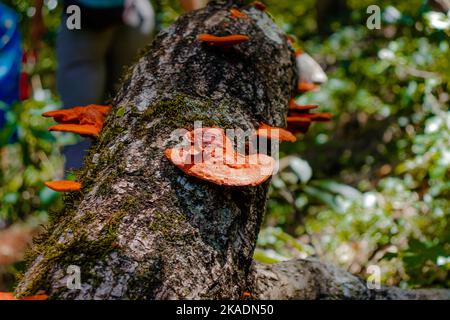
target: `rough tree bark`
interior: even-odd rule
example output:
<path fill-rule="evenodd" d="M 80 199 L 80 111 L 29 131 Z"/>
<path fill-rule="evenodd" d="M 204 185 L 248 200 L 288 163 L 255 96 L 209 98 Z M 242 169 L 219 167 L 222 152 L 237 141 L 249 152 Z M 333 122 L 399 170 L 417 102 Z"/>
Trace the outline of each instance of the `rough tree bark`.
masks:
<path fill-rule="evenodd" d="M 144 55 L 125 78 L 122 88 L 113 102 L 113 110 L 108 117 L 101 135 L 91 149 L 79 176 L 83 184 L 82 191 L 65 197 L 65 210 L 53 214 L 47 231 L 36 241 L 29 256 L 29 267 L 15 291 L 18 295 L 27 295 L 43 289 L 54 299 L 239 299 L 245 290 L 253 292 L 255 298 L 283 297 L 276 287 L 288 278 L 283 265 L 252 267 L 252 256 L 264 212 L 269 182 L 257 187 L 239 188 L 224 188 L 187 176 L 167 161 L 162 152 L 174 142 L 168 143 L 171 132 L 179 128 L 192 129 L 194 121 L 202 121 L 204 126 L 218 126 L 224 128 L 252 129 L 262 121 L 275 126 L 284 126 L 288 103 L 296 84 L 295 58 L 285 36 L 267 14 L 249 6 L 242 7 L 250 19 L 234 19 L 229 16 L 229 8 L 234 5 L 241 7 L 241 1 L 213 1 L 204 9 L 181 16 L 172 26 L 160 33 Z M 286 294 L 285 298 L 324 298 L 327 290 L 309 289 L 308 294 L 301 289 L 319 283 L 310 280 L 311 269 L 299 262 L 292 276 L 299 281 L 291 294 Z M 201 32 L 218 35 L 247 34 L 251 41 L 225 51 L 199 43 L 196 38 Z M 69 265 L 78 265 L 81 270 L 82 289 L 69 289 L 66 285 L 68 277 L 66 270 Z M 341 297 L 336 290 L 329 288 L 330 297 Z M 331 288 L 338 288 L 337 279 Z M 347 279 L 357 281 L 348 274 Z"/>

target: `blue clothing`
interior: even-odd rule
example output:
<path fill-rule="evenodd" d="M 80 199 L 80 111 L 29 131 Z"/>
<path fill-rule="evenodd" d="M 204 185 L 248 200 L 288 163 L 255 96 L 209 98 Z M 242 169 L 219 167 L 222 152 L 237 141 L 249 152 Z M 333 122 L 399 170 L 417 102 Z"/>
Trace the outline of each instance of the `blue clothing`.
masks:
<path fill-rule="evenodd" d="M 17 15 L 10 9 L 0 3 L 0 101 L 1 101 L 9 105 L 18 100 L 19 96 L 19 81 L 21 62 L 21 44 L 19 32 L 17 24 Z"/>
<path fill-rule="evenodd" d="M 19 83 L 21 63 L 21 42 L 17 23 L 18 19 L 14 11 L 0 3 L 0 103 L 9 106 L 13 103 L 19 100 Z M 4 126 L 5 121 L 4 112 L 0 109 L 0 129 Z"/>

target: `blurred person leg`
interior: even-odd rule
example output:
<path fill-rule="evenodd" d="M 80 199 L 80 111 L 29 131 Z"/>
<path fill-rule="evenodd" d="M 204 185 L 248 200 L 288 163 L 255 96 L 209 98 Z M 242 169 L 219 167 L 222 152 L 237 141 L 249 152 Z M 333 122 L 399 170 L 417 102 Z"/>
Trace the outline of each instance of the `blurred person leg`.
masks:
<path fill-rule="evenodd" d="M 119 89 L 120 85 L 119 81 L 125 72 L 125 68 L 130 67 L 139 58 L 137 53 L 152 41 L 155 28 L 155 13 L 151 2 L 147 0 L 125 0 L 124 5 L 124 11 L 122 17 L 123 23 L 115 31 L 114 38 L 108 59 L 109 64 L 108 75 L 108 90 L 112 93 Z"/>
<path fill-rule="evenodd" d="M 138 55 L 140 51 L 146 47 L 146 45 L 150 44 L 153 38 L 153 32 L 149 34 L 144 34 L 137 28 L 126 25 L 117 27 L 115 31 L 114 38 L 111 49 L 108 55 L 108 92 L 112 94 L 116 92 L 120 87 L 120 81 L 124 74 L 127 68 L 137 61 L 139 57 Z"/>
<path fill-rule="evenodd" d="M 90 29 L 72 30 L 67 29 L 65 19 L 63 19 L 57 38 L 57 49 L 56 47 L 58 65 L 57 72 L 57 87 L 63 103 L 63 108 L 70 108 L 76 106 L 81 106 L 91 104 L 103 104 L 106 85 L 107 73 L 106 58 L 108 50 L 113 39 L 115 27 L 111 27 L 98 31 Z M 84 140 L 74 145 L 66 146 L 63 151 L 66 160 L 65 165 L 65 170 L 78 169 L 82 166 L 84 156 L 91 142 L 87 139 Z"/>

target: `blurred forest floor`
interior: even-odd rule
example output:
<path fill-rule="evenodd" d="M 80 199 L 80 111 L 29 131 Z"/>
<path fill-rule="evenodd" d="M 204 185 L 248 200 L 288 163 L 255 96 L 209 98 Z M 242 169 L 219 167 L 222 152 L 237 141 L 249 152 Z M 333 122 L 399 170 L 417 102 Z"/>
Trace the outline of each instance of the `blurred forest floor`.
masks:
<path fill-rule="evenodd" d="M 319 91 L 297 97 L 298 102 L 319 104 L 322 110 L 336 115 L 330 123 L 314 125 L 310 131 L 296 143 L 282 146 L 281 170 L 273 180 L 265 225 L 259 237 L 255 259 L 268 264 L 293 258 L 315 256 L 365 278 L 370 265 L 380 266 L 383 283 L 405 287 L 450 287 L 450 114 L 449 110 L 450 68 L 450 16 L 435 10 L 425 1 L 376 1 L 382 13 L 381 30 L 369 30 L 366 26 L 368 1 L 291 0 L 281 1 L 265 1 L 280 27 L 297 38 L 296 44 L 315 58 L 326 70 L 329 80 Z M 0 291 L 12 286 L 11 276 L 23 268 L 21 252 L 39 223 L 45 223 L 49 211 L 58 209 L 61 204 L 59 196 L 44 187 L 43 183 L 62 176 L 61 146 L 74 142 L 72 136 L 63 134 L 53 135 L 45 131 L 51 122 L 39 116 L 42 112 L 58 108 L 59 104 L 54 82 L 56 64 L 54 52 L 56 30 L 59 22 L 59 7 L 54 6 L 54 1 L 47 1 L 45 16 L 49 31 L 38 61 L 28 72 L 39 79 L 45 89 L 35 88 L 33 98 L 17 104 L 8 112 L 8 126 L 3 132 L 18 131 L 18 142 L 8 145 L 6 134 L 1 134 L 0 198 Z M 175 0 L 158 0 L 155 4 L 158 14 L 159 29 L 167 26 L 181 12 Z M 21 16 L 25 50 L 29 49 L 30 1 L 7 0 L 6 4 L 16 9 Z M 5 258 L 6 251 L 17 263 Z"/>

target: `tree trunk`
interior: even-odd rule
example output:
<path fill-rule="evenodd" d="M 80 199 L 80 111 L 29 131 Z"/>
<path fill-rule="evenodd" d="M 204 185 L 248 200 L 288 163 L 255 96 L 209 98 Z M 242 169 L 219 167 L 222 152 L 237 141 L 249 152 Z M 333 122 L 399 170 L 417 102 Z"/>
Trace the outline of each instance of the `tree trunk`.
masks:
<path fill-rule="evenodd" d="M 30 266 L 16 289 L 17 294 L 29 294 L 43 289 L 54 299 L 237 299 L 246 289 L 256 240 L 264 212 L 269 182 L 257 187 L 225 188 L 187 176 L 168 161 L 163 154 L 172 131 L 179 128 L 193 129 L 194 121 L 202 121 L 204 126 L 250 130 L 261 122 L 284 127 L 288 103 L 296 83 L 295 58 L 285 36 L 267 14 L 250 6 L 243 7 L 249 18 L 230 18 L 229 8 L 240 1 L 213 1 L 204 9 L 181 16 L 173 25 L 159 34 L 149 49 L 132 69 L 116 98 L 101 135 L 91 149 L 78 179 L 84 184 L 81 193 L 66 196 L 64 212 L 52 215 L 49 231 L 33 246 Z M 196 38 L 201 32 L 217 35 L 244 34 L 250 37 L 249 41 L 224 51 L 201 43 Z M 80 290 L 67 289 L 68 265 L 80 266 L 82 286 Z"/>
<path fill-rule="evenodd" d="M 126 77 L 101 134 L 90 150 L 79 176 L 83 186 L 82 191 L 65 196 L 65 210 L 52 214 L 48 230 L 36 241 L 28 257 L 29 267 L 16 289 L 16 295 L 31 295 L 42 289 L 53 299 L 239 299 L 245 290 L 252 292 L 254 298 L 264 299 L 269 298 L 391 298 L 395 295 L 374 295 L 367 291 L 360 280 L 349 274 L 316 262 L 296 261 L 268 266 L 252 265 L 253 252 L 265 209 L 269 181 L 257 187 L 222 187 L 185 175 L 164 157 L 164 150 L 177 142 L 170 140 L 171 133 L 178 128 L 192 129 L 195 121 L 202 121 L 204 127 L 254 129 L 261 121 L 276 126 L 284 126 L 288 103 L 297 82 L 294 51 L 289 47 L 286 37 L 267 15 L 251 6 L 241 6 L 241 1 L 221 1 L 213 1 L 204 9 L 181 16 L 170 28 L 161 32 L 147 51 Z M 225 50 L 197 42 L 197 34 L 210 33 L 216 35 L 243 34 L 250 36 L 250 41 Z M 67 271 L 72 264 L 81 268 L 81 289 L 69 289 L 67 285 L 71 278 Z M 230 18 L 229 8 L 237 4 L 250 18 Z"/>

